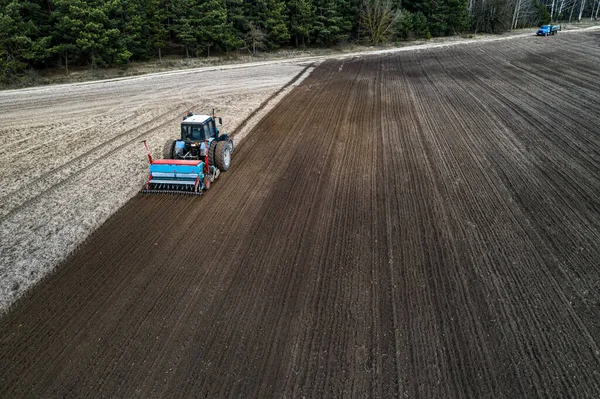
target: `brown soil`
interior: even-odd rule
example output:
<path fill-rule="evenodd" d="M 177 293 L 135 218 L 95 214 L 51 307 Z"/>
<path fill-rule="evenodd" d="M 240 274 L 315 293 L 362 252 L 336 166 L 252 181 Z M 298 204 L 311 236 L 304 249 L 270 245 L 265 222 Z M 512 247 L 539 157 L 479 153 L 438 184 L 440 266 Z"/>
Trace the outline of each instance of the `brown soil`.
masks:
<path fill-rule="evenodd" d="M 501 42 L 324 63 L 282 101 L 255 128 L 234 154 L 233 165 L 204 197 L 137 196 L 104 224 L 57 272 L 22 299 L 0 323 L 0 397 L 416 397 L 600 397 L 600 149 L 599 32 Z"/>

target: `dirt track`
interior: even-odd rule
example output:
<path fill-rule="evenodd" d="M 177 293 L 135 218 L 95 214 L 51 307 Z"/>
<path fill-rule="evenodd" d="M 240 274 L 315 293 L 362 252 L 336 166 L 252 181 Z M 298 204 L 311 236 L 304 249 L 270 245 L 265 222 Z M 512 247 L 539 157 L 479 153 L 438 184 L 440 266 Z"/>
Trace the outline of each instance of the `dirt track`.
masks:
<path fill-rule="evenodd" d="M 83 397 L 274 397 L 470 397 L 600 396 L 600 152 L 599 32 L 443 49 L 324 63 L 263 119 L 234 155 L 234 165 L 204 197 L 138 196 L 107 221 L 56 274 L 32 291 L 0 324 L 0 396 Z"/>

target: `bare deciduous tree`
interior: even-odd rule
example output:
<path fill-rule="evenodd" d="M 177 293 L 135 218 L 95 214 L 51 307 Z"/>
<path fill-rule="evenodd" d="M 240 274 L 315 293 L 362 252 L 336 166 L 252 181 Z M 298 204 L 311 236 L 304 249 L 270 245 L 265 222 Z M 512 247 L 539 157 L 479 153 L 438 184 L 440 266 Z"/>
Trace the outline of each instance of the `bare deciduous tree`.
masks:
<path fill-rule="evenodd" d="M 377 44 L 386 41 L 394 32 L 395 26 L 401 16 L 401 11 L 394 9 L 393 4 L 391 0 L 362 0 L 360 18 L 361 16 L 361 27 L 365 36 L 371 44 Z"/>
<path fill-rule="evenodd" d="M 578 22 L 581 22 L 583 12 L 585 5 L 585 0 L 581 0 L 580 7 L 580 9 L 578 17 Z"/>
<path fill-rule="evenodd" d="M 250 23 L 249 26 L 249 30 L 245 37 L 245 41 L 246 45 L 245 47 L 252 55 L 256 55 L 257 50 L 264 49 L 265 45 L 266 36 L 264 32 Z"/>

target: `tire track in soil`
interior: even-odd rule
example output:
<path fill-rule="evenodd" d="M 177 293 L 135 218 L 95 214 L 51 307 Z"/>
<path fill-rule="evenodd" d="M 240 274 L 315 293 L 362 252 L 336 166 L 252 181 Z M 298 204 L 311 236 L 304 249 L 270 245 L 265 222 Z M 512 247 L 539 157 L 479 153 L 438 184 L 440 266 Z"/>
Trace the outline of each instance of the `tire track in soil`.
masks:
<path fill-rule="evenodd" d="M 543 168 L 535 162 L 530 166 L 539 169 L 540 173 L 548 174 L 544 169 L 553 168 L 553 184 L 549 187 L 553 189 L 552 197 L 556 197 L 561 202 L 560 207 L 575 213 L 578 207 L 574 207 L 570 203 L 576 203 L 587 208 L 587 213 L 599 211 L 597 193 L 591 188 L 598 184 L 597 176 L 590 176 L 585 170 L 597 168 L 599 163 L 592 160 L 598 157 L 598 144 L 592 139 L 574 147 L 568 144 L 577 142 L 580 136 L 585 136 L 578 133 L 568 140 L 562 138 L 562 131 L 578 132 L 582 129 L 577 129 L 569 124 L 562 124 L 557 127 L 547 126 L 547 131 L 553 134 L 547 142 L 543 143 L 545 152 L 548 148 L 560 156 L 559 148 L 570 148 L 579 154 L 578 159 L 561 158 L 559 165 L 555 160 L 544 155 L 542 151 L 536 151 L 536 147 L 525 145 L 524 147 L 535 155 L 532 160 L 542 164 Z M 588 228 L 597 228 L 597 226 L 589 225 L 590 220 L 580 214 L 574 214 L 564 218 L 569 219 L 576 218 L 577 223 L 586 223 Z M 573 169 L 571 179 L 562 179 L 555 181 L 563 174 L 564 167 Z M 517 125 L 527 123 L 527 119 L 535 118 L 535 115 L 531 116 L 527 114 L 520 120 L 515 122 L 515 131 L 519 132 Z M 557 195 L 565 185 L 571 187 L 568 198 Z M 505 104 L 514 104 L 514 101 L 509 103 L 509 96 L 500 96 Z M 581 178 L 590 179 L 577 185 Z M 591 115 L 592 120 L 590 122 L 594 123 L 594 119 L 598 115 Z M 522 139 L 527 140 L 527 135 L 521 135 Z M 561 114 L 557 121 L 563 119 Z M 561 140 L 557 143 L 555 137 Z M 545 188 L 540 186 L 540 191 Z"/>
<path fill-rule="evenodd" d="M 456 97 L 456 99 L 460 99 L 463 97 L 459 94 L 461 93 L 455 89 L 451 89 L 452 95 Z M 548 259 L 548 257 L 545 262 L 548 264 L 549 263 L 554 263 L 556 262 L 552 259 Z M 593 340 L 590 340 L 592 347 L 593 347 L 597 346 L 593 342 Z M 440 86 L 441 82 L 437 82 L 436 84 L 439 88 Z M 485 153 L 486 151 L 481 150 L 477 152 Z M 462 115 L 468 115 L 468 113 L 463 112 Z M 453 103 L 454 107 L 456 108 L 457 103 Z M 455 153 L 458 151 L 453 151 L 450 153 Z M 474 139 L 471 144 L 476 142 Z M 542 242 L 541 246 L 544 247 L 544 245 Z M 519 175 L 519 173 L 515 173 L 515 175 Z M 465 107 L 466 110 L 469 107 Z M 456 140 L 457 143 L 460 140 Z M 558 294 L 561 294 L 560 290 Z M 512 163 L 518 163 L 516 162 L 512 161 L 514 162 Z M 507 172 L 510 174 L 510 171 Z M 448 85 L 446 82 L 446 86 Z"/>
<path fill-rule="evenodd" d="M 595 245 L 593 238 L 584 233 L 589 228 L 598 229 L 590 225 L 590 220 L 586 218 L 586 213 L 578 212 L 577 207 L 583 206 L 593 213 L 598 213 L 598 207 L 594 208 L 594 203 L 599 204 L 599 200 L 589 201 L 596 196 L 589 188 L 594 186 L 587 182 L 581 185 L 574 185 L 567 179 L 559 184 L 545 185 L 535 184 L 535 192 L 526 197 L 522 197 L 518 194 L 528 184 L 519 177 L 527 173 L 523 167 L 511 174 L 510 169 L 523 164 L 512 162 L 500 162 L 497 169 L 502 170 L 502 178 L 510 191 L 518 200 L 519 205 L 526 207 L 528 223 L 537 225 L 539 229 L 538 239 L 542 240 L 539 235 L 543 235 L 543 240 L 555 250 L 565 252 L 563 248 L 577 245 L 577 241 L 588 241 L 586 247 Z M 588 280 L 589 271 L 585 268 L 568 268 L 563 264 L 559 264 L 559 267 L 550 269 L 557 280 L 561 281 L 561 285 L 566 294 L 571 291 L 568 295 L 570 303 L 578 296 L 594 296 L 589 294 L 595 283 L 593 279 Z M 572 238 L 573 233 L 569 234 L 556 228 L 561 223 L 554 223 L 547 227 L 539 221 L 548 218 L 532 217 L 531 213 L 534 211 L 539 214 L 539 210 L 527 203 L 533 203 L 532 198 L 539 203 L 546 202 L 554 208 L 551 213 L 547 212 L 549 218 L 554 219 L 558 216 L 566 223 L 573 224 L 574 232 L 580 237 Z M 587 253 L 578 251 L 571 256 L 573 265 L 585 265 L 594 259 Z M 562 276 L 566 273 L 573 274 L 578 280 L 582 278 L 582 283 L 588 283 L 587 287 L 577 290 L 574 285 L 567 282 L 562 282 Z M 530 173 L 537 171 L 547 175 L 536 163 L 530 163 L 526 166 Z M 585 145 L 591 153 L 598 146 L 591 141 Z M 516 122 L 514 129 L 518 130 L 518 125 L 527 124 L 526 119 Z M 548 203 L 548 198 L 557 198 L 561 203 Z M 497 101 L 492 97 L 484 101 L 488 104 L 492 104 Z M 571 186 L 571 193 L 564 193 L 564 186 Z M 593 163 L 585 165 L 581 170 L 598 165 Z M 584 305 L 587 313 L 592 314 L 593 312 L 590 307 Z M 547 265 L 557 264 L 555 260 L 549 259 Z M 577 229 L 576 225 L 584 225 L 587 229 Z M 585 157 L 584 153 L 578 152 L 580 160 Z M 560 129 L 566 131 L 573 129 L 565 126 Z M 586 175 L 583 173 L 577 173 L 577 177 Z M 552 192 L 545 193 L 549 188 L 553 188 Z M 566 163 L 571 165 L 577 162 L 571 161 Z M 596 327 L 588 325 L 593 331 Z M 581 195 L 572 195 L 576 193 L 581 193 Z M 556 149 L 562 148 L 559 144 Z M 596 332 L 591 336 L 597 336 Z M 593 301 L 592 297 L 587 299 Z"/>
<path fill-rule="evenodd" d="M 572 109 L 600 106 L 600 98 L 583 83 L 600 75 L 600 71 L 582 71 L 561 82 L 548 69 L 533 71 L 525 60 L 542 55 L 543 48 L 528 38 L 474 47 L 486 50 L 477 54 L 460 47 L 323 63 L 261 120 L 234 155 L 233 167 L 203 197 L 137 196 L 111 218 L 51 276 L 22 299 L 0 322 L 0 397 L 76 397 L 89 396 L 166 397 L 346 397 L 508 397 L 563 396 L 594 397 L 600 395 L 600 354 L 596 342 L 600 245 L 599 180 L 597 116 L 577 120 Z M 554 42 L 556 64 L 568 66 L 571 45 L 579 40 L 586 49 L 595 40 L 592 34 L 574 34 Z M 534 98 L 572 89 L 578 93 L 546 106 Z M 560 121 L 556 126 L 544 122 L 556 115 Z M 521 82 L 535 82 L 536 92 Z"/>

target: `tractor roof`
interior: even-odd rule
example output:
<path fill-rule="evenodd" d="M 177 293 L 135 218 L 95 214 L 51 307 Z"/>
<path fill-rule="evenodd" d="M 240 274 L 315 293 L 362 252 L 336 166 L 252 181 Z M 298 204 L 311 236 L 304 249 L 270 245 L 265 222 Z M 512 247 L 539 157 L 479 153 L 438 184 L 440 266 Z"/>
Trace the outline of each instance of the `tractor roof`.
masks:
<path fill-rule="evenodd" d="M 212 118 L 208 115 L 193 115 L 189 117 L 188 117 L 182 121 L 183 124 L 188 123 L 203 123 Z"/>

